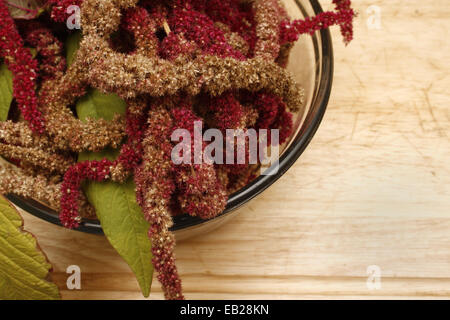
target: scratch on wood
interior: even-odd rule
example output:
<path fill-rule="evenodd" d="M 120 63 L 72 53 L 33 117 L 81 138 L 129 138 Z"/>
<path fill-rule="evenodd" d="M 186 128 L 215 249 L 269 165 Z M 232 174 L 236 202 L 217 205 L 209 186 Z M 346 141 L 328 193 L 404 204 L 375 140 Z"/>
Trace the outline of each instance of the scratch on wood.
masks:
<path fill-rule="evenodd" d="M 423 133 L 427 132 L 426 131 L 423 125 L 423 120 L 420 115 L 420 113 L 417 107 L 417 105 L 414 101 L 414 108 L 418 118 L 420 127 L 421 127 Z"/>
<path fill-rule="evenodd" d="M 426 156 L 426 155 L 422 153 L 420 149 L 414 144 L 412 142 L 405 134 L 402 134 L 402 136 L 413 148 L 423 159 L 429 167 L 430 168 L 434 168 L 434 166 L 430 160 L 430 158 Z"/>
<path fill-rule="evenodd" d="M 439 123 L 434 113 L 434 111 L 429 98 L 429 92 L 431 89 L 433 84 L 429 84 L 431 85 L 427 88 L 423 90 L 424 95 L 427 106 L 430 114 L 436 126 L 436 128 L 441 137 L 447 137 L 447 135 L 445 131 L 441 128 Z"/>
<path fill-rule="evenodd" d="M 355 117 L 352 130 L 351 136 L 350 140 L 354 140 L 353 139 L 355 132 L 358 119 L 360 113 L 359 111 L 355 113 Z"/>

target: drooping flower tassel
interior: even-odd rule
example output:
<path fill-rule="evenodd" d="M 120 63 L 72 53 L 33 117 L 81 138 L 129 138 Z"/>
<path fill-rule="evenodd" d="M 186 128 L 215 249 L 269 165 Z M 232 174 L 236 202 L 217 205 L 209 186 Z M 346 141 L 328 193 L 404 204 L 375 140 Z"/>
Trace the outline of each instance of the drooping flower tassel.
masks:
<path fill-rule="evenodd" d="M 40 79 L 45 80 L 52 79 L 61 77 L 66 67 L 66 60 L 63 56 L 63 44 L 52 34 L 51 30 L 37 23 L 32 23 L 28 22 L 26 26 L 27 28 L 25 41 L 37 49 L 38 54 L 43 58 L 39 66 L 40 70 Z"/>
<path fill-rule="evenodd" d="M 142 149 L 141 142 L 143 134 L 144 111 L 145 109 L 144 101 L 136 100 L 129 101 L 127 111 L 127 126 L 128 140 L 121 148 L 120 153 L 117 159 L 113 161 L 107 159 L 81 162 L 70 167 L 65 174 L 61 188 L 62 195 L 61 200 L 60 220 L 63 225 L 68 228 L 77 228 L 81 220 L 78 206 L 81 193 L 81 183 L 85 180 L 95 181 L 99 182 L 111 180 L 118 182 L 124 182 L 129 176 L 140 162 Z"/>
<path fill-rule="evenodd" d="M 313 17 L 308 17 L 304 20 L 284 21 L 281 24 L 281 44 L 296 42 L 301 34 L 312 34 L 318 30 L 325 29 L 333 25 L 339 25 L 341 29 L 341 32 L 344 38 L 344 43 L 347 44 L 353 39 L 353 19 L 355 18 L 356 14 L 351 7 L 351 0 L 333 0 L 337 10 L 335 11 L 329 11 L 320 13 Z"/>
<path fill-rule="evenodd" d="M 170 114 L 162 105 L 153 107 L 149 112 L 148 119 L 148 126 L 143 143 L 143 162 L 135 171 L 135 180 L 137 192 L 137 198 L 146 219 L 150 224 L 149 234 L 152 244 L 153 264 L 156 271 L 166 299 L 175 300 L 184 299 L 182 292 L 181 281 L 175 263 L 174 249 L 175 245 L 175 237 L 169 230 L 173 224 L 170 206 L 171 198 L 175 190 L 173 179 L 173 164 L 171 158 L 172 146 L 170 140 L 173 125 Z"/>
<path fill-rule="evenodd" d="M 191 136 L 191 140 L 187 147 L 189 151 L 190 164 L 182 164 L 175 166 L 177 187 L 179 192 L 178 200 L 183 211 L 193 216 L 197 216 L 203 219 L 208 219 L 213 218 L 222 212 L 225 208 L 228 197 L 225 189 L 220 182 L 218 178 L 213 164 L 206 163 L 203 158 L 199 161 L 195 161 L 195 144 L 200 142 L 201 152 L 202 156 L 206 144 L 202 142 L 194 140 L 197 135 L 194 133 L 196 121 L 202 121 L 193 112 L 191 106 L 187 104 L 184 104 L 180 107 L 172 109 L 172 115 L 174 119 L 174 130 L 178 128 L 187 130 Z M 194 162 L 202 162 L 197 164 Z"/>
<path fill-rule="evenodd" d="M 38 103 L 35 91 L 36 90 L 37 68 L 38 70 L 37 61 L 33 59 L 30 51 L 24 47 L 23 40 L 17 30 L 14 20 L 10 15 L 5 0 L 0 0 L 0 57 L 2 57 L 8 68 L 14 74 L 13 83 L 13 94 L 24 118 L 29 124 L 31 129 L 35 132 L 40 134 L 44 132 L 44 122 L 41 114 L 37 107 Z"/>

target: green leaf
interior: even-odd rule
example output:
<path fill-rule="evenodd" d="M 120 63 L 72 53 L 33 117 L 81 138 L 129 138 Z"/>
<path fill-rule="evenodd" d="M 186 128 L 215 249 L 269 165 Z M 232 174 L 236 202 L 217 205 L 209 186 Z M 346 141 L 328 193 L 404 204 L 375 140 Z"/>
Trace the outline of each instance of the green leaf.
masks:
<path fill-rule="evenodd" d="M 37 17 L 46 10 L 42 9 L 46 2 L 45 0 L 7 0 L 6 3 L 8 7 L 10 15 L 15 19 L 33 19 Z"/>
<path fill-rule="evenodd" d="M 149 297 L 153 273 L 153 267 L 151 263 L 151 243 L 148 236 L 149 223 L 145 220 L 140 207 L 136 202 L 135 185 L 131 177 L 125 184 L 121 184 L 112 182 L 92 182 L 85 184 L 84 189 L 89 201 L 95 208 L 104 232 L 110 243 L 128 264 L 136 276 L 144 296 Z"/>
<path fill-rule="evenodd" d="M 94 206 L 98 218 L 102 226 L 104 232 L 110 243 L 128 264 L 136 276 L 144 296 L 149 297 L 153 273 L 153 267 L 151 263 L 151 243 L 148 236 L 149 223 L 145 220 L 140 207 L 136 202 L 135 185 L 131 177 L 126 183 L 122 184 L 111 182 L 89 182 L 84 184 L 83 189 L 90 203 Z M 106 150 L 99 153 L 82 153 L 79 157 L 79 161 L 108 159 L 113 160 L 119 155 L 119 150 Z"/>
<path fill-rule="evenodd" d="M 10 106 L 13 99 L 13 76 L 11 72 L 10 72 L 5 64 L 0 65 L 0 121 L 6 121 L 8 117 Z"/>
<path fill-rule="evenodd" d="M 36 58 L 37 54 L 38 53 L 36 48 L 28 47 L 27 47 L 29 50 L 31 54 L 33 59 Z"/>
<path fill-rule="evenodd" d="M 89 201 L 93 205 L 104 232 L 110 243 L 128 264 L 136 276 L 144 296 L 149 297 L 153 274 L 151 244 L 148 234 L 149 224 L 144 218 L 141 208 L 136 202 L 135 185 L 132 178 L 123 184 L 112 182 L 88 182 L 83 185 L 83 189 Z M 126 103 L 117 96 L 110 94 L 103 94 L 96 90 L 90 90 L 86 96 L 79 100 L 76 106 L 78 117 L 83 120 L 90 118 L 111 120 L 116 113 L 123 114 L 126 109 Z M 98 153 L 84 152 L 79 154 L 78 161 L 97 160 L 108 159 L 112 161 L 118 157 L 119 150 L 108 149 Z"/>
<path fill-rule="evenodd" d="M 23 220 L 15 208 L 2 196 L 0 196 L 0 299 L 6 299 L 10 300 L 15 299 L 54 300 L 60 298 L 58 289 L 56 285 L 46 280 L 51 266 L 48 262 L 44 254 L 40 251 L 35 238 L 30 233 L 23 231 Z"/>
<path fill-rule="evenodd" d="M 103 151 L 94 153 L 95 152 L 81 152 L 78 156 L 78 162 L 107 159 L 111 161 L 114 161 L 118 156 L 120 152 L 119 150 L 115 149 L 108 148 L 104 150 Z"/>
<path fill-rule="evenodd" d="M 77 113 L 78 117 L 82 120 L 86 120 L 88 118 L 95 119 L 99 119 L 112 120 L 116 114 L 124 114 L 126 110 L 126 102 L 124 101 L 115 94 L 105 94 L 95 89 L 90 89 L 88 93 L 83 97 L 77 101 L 76 106 Z"/>
<path fill-rule="evenodd" d="M 67 37 L 67 39 L 65 43 L 66 56 L 67 66 L 70 66 L 73 62 L 76 53 L 80 46 L 80 42 L 82 37 L 82 35 L 80 31 L 76 31 Z"/>

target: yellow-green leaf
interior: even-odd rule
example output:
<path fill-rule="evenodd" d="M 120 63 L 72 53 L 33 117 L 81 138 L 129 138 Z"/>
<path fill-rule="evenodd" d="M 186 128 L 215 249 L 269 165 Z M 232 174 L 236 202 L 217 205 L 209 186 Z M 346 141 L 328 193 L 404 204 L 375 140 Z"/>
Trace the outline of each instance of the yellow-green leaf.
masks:
<path fill-rule="evenodd" d="M 17 211 L 4 197 L 0 196 L 0 299 L 17 299 L 52 300 L 60 298 L 58 289 L 56 285 L 46 280 L 48 276 L 51 266 L 44 255 L 38 248 L 36 240 L 31 234 L 23 230 L 23 220 Z"/>
<path fill-rule="evenodd" d="M 111 182 L 89 182 L 84 184 L 83 189 L 88 198 L 89 202 L 93 205 L 104 232 L 110 243 L 128 264 L 136 276 L 144 296 L 149 297 L 153 273 L 153 267 L 151 263 L 151 243 L 148 236 L 149 223 L 145 220 L 140 207 L 136 202 L 135 185 L 131 177 L 126 183 L 122 184 Z M 113 160 L 118 156 L 119 150 L 107 150 L 97 153 L 81 153 L 78 161 L 97 160 L 105 159 Z"/>
<path fill-rule="evenodd" d="M 69 66 L 73 63 L 75 56 L 76 52 L 79 48 L 82 35 L 80 31 L 76 31 L 67 37 L 67 41 L 66 39 L 65 44 L 66 56 L 67 66 Z"/>
<path fill-rule="evenodd" d="M 36 48 L 31 47 L 27 47 L 28 50 L 30 51 L 32 58 L 36 58 L 36 57 L 38 53 Z"/>
<path fill-rule="evenodd" d="M 6 121 L 8 117 L 10 106 L 13 99 L 13 76 L 11 72 L 10 72 L 5 64 L 0 65 L 0 121 Z"/>
<path fill-rule="evenodd" d="M 151 249 L 151 243 L 148 237 L 149 224 L 144 218 L 141 209 L 136 201 L 135 186 L 132 178 L 123 184 L 111 182 L 90 182 L 85 185 L 84 190 L 90 202 L 95 208 L 103 230 L 110 243 L 128 264 L 135 274 L 141 288 L 142 292 L 145 297 L 149 297 L 152 280 L 153 272 Z"/>
<path fill-rule="evenodd" d="M 76 106 L 77 114 L 80 119 L 84 120 L 88 118 L 95 119 L 99 119 L 112 120 L 116 114 L 121 114 L 125 113 L 126 109 L 126 105 L 125 101 L 120 98 L 115 94 L 105 94 L 95 89 L 90 89 L 88 93 L 83 97 L 77 101 Z"/>

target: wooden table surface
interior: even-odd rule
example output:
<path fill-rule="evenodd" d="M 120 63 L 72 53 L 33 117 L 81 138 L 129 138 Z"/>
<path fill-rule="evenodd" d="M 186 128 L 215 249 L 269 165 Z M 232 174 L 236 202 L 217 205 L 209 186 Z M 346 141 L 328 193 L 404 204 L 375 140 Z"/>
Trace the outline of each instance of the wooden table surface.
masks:
<path fill-rule="evenodd" d="M 368 298 L 421 298 L 450 297 L 450 113 L 449 109 L 450 11 L 447 0 L 420 1 L 416 0 L 357 0 L 354 5 L 359 12 L 356 24 L 355 40 L 347 48 L 342 44 L 338 29 L 333 29 L 336 66 L 334 86 L 326 117 L 312 143 L 294 167 L 266 192 L 240 211 L 238 216 L 215 232 L 179 243 L 176 252 L 186 297 L 191 299 Z M 36 235 L 41 246 L 53 264 L 55 271 L 53 276 L 65 299 L 142 299 L 137 283 L 129 268 L 114 251 L 105 238 L 62 229 L 25 214 L 25 228 Z M 81 266 L 82 290 L 69 291 L 66 287 L 66 267 L 73 264 Z M 367 268 L 376 265 L 381 271 L 381 288 L 369 290 Z M 375 4 L 381 11 L 381 30 L 367 24 L 367 8 Z M 151 298 L 162 299 L 161 289 L 155 278 Z"/>

